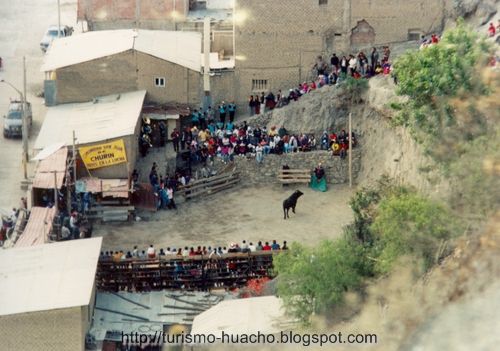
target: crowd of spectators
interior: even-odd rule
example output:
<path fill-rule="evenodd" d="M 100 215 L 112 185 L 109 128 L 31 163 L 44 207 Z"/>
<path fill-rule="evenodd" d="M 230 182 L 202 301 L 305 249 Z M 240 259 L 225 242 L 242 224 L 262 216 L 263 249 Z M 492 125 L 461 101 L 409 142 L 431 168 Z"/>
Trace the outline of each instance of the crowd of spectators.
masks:
<path fill-rule="evenodd" d="M 286 240 L 281 246 L 276 240 L 262 242 L 258 240 L 257 244 L 243 240 L 241 244 L 231 243 L 227 246 L 203 246 L 191 247 L 185 246 L 184 248 L 168 247 L 165 249 L 162 248 L 158 250 L 152 244 L 146 249 L 140 251 L 136 245 L 131 251 L 118 250 L 116 251 L 103 251 L 100 255 L 100 260 L 118 262 L 124 261 L 130 259 L 144 260 L 161 258 L 165 259 L 172 258 L 178 258 L 187 259 L 190 257 L 208 256 L 209 259 L 213 258 L 222 257 L 226 254 L 241 253 L 249 253 L 263 251 L 272 251 L 287 250 L 288 248 Z"/>
<path fill-rule="evenodd" d="M 195 126 L 184 128 L 181 134 L 174 131 L 179 139 L 173 141 L 180 144 L 179 150 L 189 150 L 193 163 L 205 163 L 219 157 L 225 164 L 231 161 L 236 157 L 244 157 L 255 158 L 258 163 L 262 163 L 267 154 L 283 154 L 295 152 L 305 152 L 317 150 L 319 146 L 315 135 L 311 133 L 291 133 L 282 125 L 279 129 L 275 126 L 268 129 L 264 126 L 251 126 L 245 121 L 239 125 L 229 122 L 224 124 L 220 122 L 209 124 L 207 129 L 203 130 Z M 341 130 L 338 139 L 335 133 L 328 134 L 330 138 L 328 149 L 335 143 L 338 147 L 342 146 L 342 149 L 347 150 L 348 140 L 345 130 Z M 322 141 L 321 149 L 325 149 Z"/>
<path fill-rule="evenodd" d="M 284 93 L 279 89 L 276 95 L 271 91 L 266 95 L 263 91 L 260 95 L 250 95 L 248 101 L 248 108 L 250 116 L 278 108 L 287 105 L 292 101 L 296 101 L 303 95 L 327 85 L 334 85 L 346 79 L 347 75 L 357 79 L 362 78 L 369 78 L 375 75 L 382 74 L 390 74 L 391 70 L 390 55 L 390 50 L 388 46 L 383 46 L 380 54 L 377 48 L 373 47 L 371 53 L 367 56 L 362 50 L 357 54 L 339 57 L 333 52 L 329 64 L 322 56 L 318 56 L 312 70 L 313 79 L 309 82 L 305 81 L 299 84 L 295 87 L 289 89 L 288 93 Z"/>

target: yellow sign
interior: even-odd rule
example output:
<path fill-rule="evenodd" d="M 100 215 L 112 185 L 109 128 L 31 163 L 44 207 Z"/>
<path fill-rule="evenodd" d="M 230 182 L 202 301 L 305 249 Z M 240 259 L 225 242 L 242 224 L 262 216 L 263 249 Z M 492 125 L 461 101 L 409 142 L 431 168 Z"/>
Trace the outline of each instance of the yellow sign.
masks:
<path fill-rule="evenodd" d="M 87 169 L 94 169 L 111 166 L 122 163 L 127 162 L 126 152 L 124 143 L 122 138 L 121 139 L 108 143 L 86 147 L 80 147 L 79 150 L 80 155 Z"/>

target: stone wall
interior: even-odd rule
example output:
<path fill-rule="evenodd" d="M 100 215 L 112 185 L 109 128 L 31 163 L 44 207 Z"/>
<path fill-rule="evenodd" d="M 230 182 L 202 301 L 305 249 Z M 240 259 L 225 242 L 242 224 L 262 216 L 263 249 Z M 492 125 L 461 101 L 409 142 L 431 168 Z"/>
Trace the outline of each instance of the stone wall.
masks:
<path fill-rule="evenodd" d="M 314 151 L 312 152 L 303 152 L 278 155 L 266 155 L 262 164 L 258 164 L 254 158 L 248 159 L 247 158 L 235 157 L 236 168 L 240 174 L 241 184 L 244 186 L 252 186 L 266 184 L 280 184 L 277 177 L 279 172 L 284 164 L 288 164 L 291 169 L 311 169 L 311 171 L 321 162 L 325 170 L 328 184 L 340 184 L 349 182 L 348 165 L 348 159 L 342 160 L 337 156 L 332 157 L 331 152 L 325 151 Z M 355 179 L 360 168 L 361 160 L 361 154 L 355 149 L 353 153 L 353 179 Z"/>

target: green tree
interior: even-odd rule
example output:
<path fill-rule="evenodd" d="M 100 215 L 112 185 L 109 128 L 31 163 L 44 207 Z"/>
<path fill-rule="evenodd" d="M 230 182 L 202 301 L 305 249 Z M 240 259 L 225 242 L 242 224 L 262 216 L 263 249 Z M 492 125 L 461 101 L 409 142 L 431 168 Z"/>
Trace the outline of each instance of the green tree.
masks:
<path fill-rule="evenodd" d="M 389 272 L 398 258 L 404 255 L 408 255 L 421 262 L 424 271 L 430 268 L 440 257 L 439 250 L 443 242 L 449 239 L 456 233 L 459 226 L 457 221 L 444 206 L 412 192 L 392 195 L 381 201 L 371 228 L 376 238 L 376 242 L 374 246 L 374 254 L 377 258 L 375 269 L 377 273 L 385 273 Z"/>
<path fill-rule="evenodd" d="M 336 304 L 341 303 L 345 292 L 359 288 L 363 281 L 363 277 L 371 273 L 371 263 L 366 258 L 363 247 L 346 239 L 340 239 L 335 241 L 324 241 L 313 248 L 294 243 L 288 252 L 276 256 L 274 263 L 278 276 L 278 294 L 283 298 L 288 311 L 294 316 L 307 324 L 312 313 L 322 313 L 331 308 Z"/>
<path fill-rule="evenodd" d="M 445 32 L 440 43 L 418 51 L 409 51 L 396 60 L 394 67 L 394 72 L 398 79 L 398 94 L 409 96 L 409 101 L 401 106 L 397 106 L 399 111 L 393 122 L 408 128 L 416 140 L 423 145 L 426 152 L 437 160 L 447 165 L 463 153 L 464 149 L 456 146 L 458 140 L 466 136 L 469 141 L 486 133 L 486 116 L 482 115 L 474 106 L 474 96 L 481 96 L 489 93 L 488 86 L 482 81 L 482 72 L 491 53 L 491 49 L 484 39 L 465 25 L 463 21 L 459 21 L 457 27 Z M 456 109 L 457 102 L 468 99 L 472 102 L 466 117 L 457 118 Z"/>

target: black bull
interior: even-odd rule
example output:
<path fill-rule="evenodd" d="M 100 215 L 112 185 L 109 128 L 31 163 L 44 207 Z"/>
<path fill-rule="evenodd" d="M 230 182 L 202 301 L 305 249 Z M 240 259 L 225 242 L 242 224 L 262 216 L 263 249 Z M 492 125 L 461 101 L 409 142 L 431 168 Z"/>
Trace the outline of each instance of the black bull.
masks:
<path fill-rule="evenodd" d="M 283 201 L 283 203 L 284 219 L 286 220 L 288 216 L 289 219 L 289 209 L 291 208 L 293 213 L 295 213 L 295 206 L 296 208 L 298 198 L 304 194 L 300 190 L 296 190 L 290 197 Z"/>

